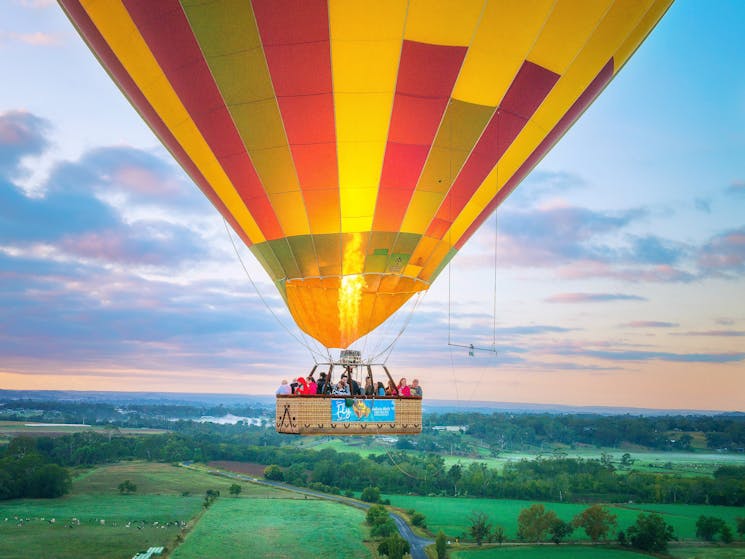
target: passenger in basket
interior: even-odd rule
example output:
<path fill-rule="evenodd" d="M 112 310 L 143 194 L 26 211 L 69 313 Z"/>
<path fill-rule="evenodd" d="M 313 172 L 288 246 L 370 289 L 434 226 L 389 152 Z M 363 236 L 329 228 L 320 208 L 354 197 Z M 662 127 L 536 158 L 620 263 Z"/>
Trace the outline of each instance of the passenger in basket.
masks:
<path fill-rule="evenodd" d="M 283 379 L 280 385 L 274 394 L 278 395 L 288 395 L 292 394 L 292 390 L 287 380 Z"/>
<path fill-rule="evenodd" d="M 372 379 L 369 375 L 366 379 L 365 388 L 364 392 L 365 396 L 373 396 L 375 393 L 375 389 L 374 384 Z"/>
<path fill-rule="evenodd" d="M 407 397 L 411 396 L 410 388 L 407 383 L 407 379 L 405 378 L 401 378 L 398 385 L 398 391 L 400 396 L 404 396 Z"/>
<path fill-rule="evenodd" d="M 332 394 L 335 395 L 344 395 L 348 396 L 351 395 L 349 385 L 347 384 L 347 380 L 345 375 L 343 375 L 340 380 L 334 388 Z"/>
<path fill-rule="evenodd" d="M 319 380 L 317 386 L 317 394 L 323 394 L 328 392 L 327 387 L 327 383 L 326 374 L 325 372 L 321 372 L 319 376 Z"/>
<path fill-rule="evenodd" d="M 307 381 L 307 385 L 306 394 L 314 395 L 317 394 L 317 385 L 313 376 L 313 372 L 308 375 Z"/>
<path fill-rule="evenodd" d="M 423 396 L 423 392 L 418 379 L 412 379 L 412 384 L 410 388 L 411 394 L 413 396 L 417 396 L 421 397 Z"/>
<path fill-rule="evenodd" d="M 379 396 L 384 396 L 386 395 L 386 391 L 385 387 L 382 382 L 378 381 L 376 388 L 376 395 Z"/>
<path fill-rule="evenodd" d="M 298 386 L 295 390 L 295 394 L 298 395 L 304 395 L 308 393 L 307 390 L 307 384 L 306 380 L 302 377 L 297 378 Z"/>
<path fill-rule="evenodd" d="M 387 396 L 397 396 L 399 395 L 398 390 L 396 386 L 394 381 L 391 379 L 389 379 L 388 384 L 385 391 Z"/>

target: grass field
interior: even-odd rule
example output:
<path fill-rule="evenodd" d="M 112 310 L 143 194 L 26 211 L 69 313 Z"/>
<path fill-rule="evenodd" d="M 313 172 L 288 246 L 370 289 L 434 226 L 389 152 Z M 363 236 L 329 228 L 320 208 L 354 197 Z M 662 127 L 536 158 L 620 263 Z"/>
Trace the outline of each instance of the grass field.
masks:
<path fill-rule="evenodd" d="M 521 510 L 530 506 L 533 502 L 517 500 L 478 499 L 443 497 L 427 497 L 392 495 L 386 495 L 394 506 L 404 510 L 414 509 L 426 515 L 428 529 L 435 534 L 442 529 L 449 537 L 464 537 L 470 526 L 468 518 L 473 512 L 482 512 L 488 515 L 492 524 L 503 526 L 508 538 L 513 539 L 517 537 L 517 519 Z M 674 527 L 676 537 L 683 539 L 695 539 L 695 523 L 700 515 L 720 517 L 728 523 L 735 534 L 735 518 L 745 514 L 745 510 L 740 507 L 726 507 L 699 505 L 635 505 L 610 505 L 610 511 L 617 516 L 617 527 L 613 537 L 619 529 L 625 529 L 635 522 L 639 513 L 658 512 Z M 588 505 L 559 503 L 544 503 L 546 508 L 555 512 L 562 520 L 571 521 L 574 516 L 585 509 Z M 588 540 L 586 534 L 581 529 L 574 532 L 570 539 L 575 540 Z"/>
<path fill-rule="evenodd" d="M 63 424 L 49 423 L 41 423 L 30 421 L 0 421 L 0 437 L 11 436 L 13 437 L 26 434 L 36 436 L 61 435 L 82 432 L 95 432 L 105 434 L 112 433 L 122 435 L 136 435 L 159 434 L 168 432 L 162 429 L 138 428 L 123 428 L 114 430 L 105 428 L 101 426 Z"/>
<path fill-rule="evenodd" d="M 204 515 L 195 528 L 171 555 L 172 559 L 200 559 L 211 558 L 230 559 L 257 558 L 272 559 L 306 557 L 317 557 L 345 559 L 373 557 L 372 552 L 361 542 L 365 536 L 364 522 L 365 512 L 335 503 L 311 499 L 264 500 L 260 499 L 219 499 Z"/>
<path fill-rule="evenodd" d="M 451 559 L 576 559 L 636 559 L 649 558 L 649 555 L 642 554 L 629 551 L 598 546 L 575 546 L 550 544 L 538 546 L 501 546 L 482 549 L 475 549 L 461 550 L 451 553 Z"/>
<path fill-rule="evenodd" d="M 698 546 L 684 547 L 672 546 L 670 549 L 670 554 L 677 559 L 745 559 L 745 547 L 718 546 L 714 545 L 712 546 Z"/>
<path fill-rule="evenodd" d="M 93 557 L 97 559 L 129 558 L 137 552 L 152 546 L 165 546 L 172 549 L 183 527 L 201 511 L 203 496 L 207 489 L 216 489 L 226 496 L 233 481 L 166 464 L 133 462 L 95 468 L 80 475 L 74 480 L 72 494 L 60 499 L 46 499 L 0 501 L 0 556 L 4 559 L 25 559 L 31 557 L 66 559 Z M 250 484 L 241 484 L 243 496 L 265 499 L 287 499 L 288 492 Z M 126 478 L 137 485 L 137 493 L 130 495 L 120 495 L 116 486 Z"/>
<path fill-rule="evenodd" d="M 695 452 L 655 452 L 614 448 L 581 447 L 573 449 L 567 447 L 558 449 L 562 455 L 572 458 L 599 459 L 603 453 L 611 456 L 617 464 L 625 452 L 629 452 L 634 462 L 633 469 L 658 473 L 689 475 L 710 475 L 719 467 L 725 465 L 745 465 L 745 455 L 708 452 L 700 449 Z M 300 439 L 297 445 L 318 450 L 330 448 L 340 452 L 353 452 L 365 457 L 372 453 L 381 455 L 390 452 L 395 452 L 394 446 L 377 438 L 350 437 L 350 438 L 331 437 L 310 440 Z M 494 468 L 501 471 L 505 464 L 522 460 L 533 460 L 540 456 L 544 457 L 553 456 L 553 450 L 526 452 L 511 451 L 500 453 L 497 457 L 490 456 L 486 449 L 482 447 L 474 440 L 472 447 L 473 453 L 468 456 L 443 456 L 447 468 L 456 463 L 465 466 L 475 462 L 484 463 L 490 468 Z"/>

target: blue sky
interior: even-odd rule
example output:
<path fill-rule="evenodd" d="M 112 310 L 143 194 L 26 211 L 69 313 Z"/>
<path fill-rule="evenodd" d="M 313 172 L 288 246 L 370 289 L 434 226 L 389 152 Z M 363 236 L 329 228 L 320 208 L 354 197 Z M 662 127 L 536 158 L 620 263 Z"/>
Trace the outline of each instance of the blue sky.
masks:
<path fill-rule="evenodd" d="M 480 230 L 421 300 L 387 362 L 395 376 L 420 377 L 427 396 L 449 399 L 699 409 L 745 409 L 745 33 L 745 2 L 679 0 L 604 93 L 499 210 Z M 272 393 L 281 378 L 301 375 L 313 364 L 312 341 L 300 336 L 268 278 L 245 249 L 239 252 L 262 297 L 257 296 L 233 249 L 222 220 L 152 135 L 82 42 L 55 2 L 6 1 L 0 30 L 0 388 Z M 386 348 L 407 319 L 408 308 L 358 346 L 370 355 Z M 498 348 L 498 354 L 478 350 L 472 358 L 461 345 Z"/>

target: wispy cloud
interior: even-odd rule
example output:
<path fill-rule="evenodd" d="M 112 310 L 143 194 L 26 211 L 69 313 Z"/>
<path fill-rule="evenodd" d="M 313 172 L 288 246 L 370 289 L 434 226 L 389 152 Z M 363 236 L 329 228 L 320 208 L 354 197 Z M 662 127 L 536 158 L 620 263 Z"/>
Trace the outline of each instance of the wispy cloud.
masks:
<path fill-rule="evenodd" d="M 20 165 L 22 158 L 41 154 L 49 145 L 46 135 L 51 127 L 48 121 L 31 113 L 23 111 L 8 111 L 0 113 L 0 181 L 4 176 L 10 178 L 17 177 L 21 174 Z"/>
<path fill-rule="evenodd" d="M 697 260 L 704 274 L 716 276 L 720 275 L 741 274 L 745 271 L 745 226 L 738 229 L 726 231 L 712 238 L 700 248 Z"/>
<path fill-rule="evenodd" d="M 625 327 L 636 328 L 674 328 L 680 326 L 676 323 L 660 321 L 634 321 L 621 325 Z"/>
<path fill-rule="evenodd" d="M 615 293 L 564 293 L 554 295 L 543 300 L 549 303 L 594 303 L 605 302 L 628 301 L 646 301 L 644 297 L 634 295 Z"/>
<path fill-rule="evenodd" d="M 700 336 L 723 337 L 727 338 L 730 337 L 745 337 L 745 331 L 739 330 L 708 330 L 704 331 L 691 331 L 679 333 L 678 335 L 693 336 Z"/>
<path fill-rule="evenodd" d="M 726 189 L 726 193 L 734 196 L 741 197 L 745 197 L 745 180 L 734 180 Z"/>
<path fill-rule="evenodd" d="M 4 42 L 17 42 L 32 46 L 39 46 L 43 47 L 60 45 L 63 41 L 59 35 L 41 32 L 24 33 L 8 32 L 4 32 L 0 31 L 0 44 Z"/>

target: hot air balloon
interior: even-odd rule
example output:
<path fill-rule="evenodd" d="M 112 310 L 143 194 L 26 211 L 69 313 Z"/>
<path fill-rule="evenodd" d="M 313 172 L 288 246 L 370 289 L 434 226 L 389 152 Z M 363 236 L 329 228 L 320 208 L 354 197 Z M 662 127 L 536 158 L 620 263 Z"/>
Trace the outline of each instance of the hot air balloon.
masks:
<path fill-rule="evenodd" d="M 671 0 L 363 0 L 58 0 L 76 28 L 138 112 L 257 258 L 274 282 L 299 327 L 328 348 L 345 348 L 381 324 L 415 294 L 426 290 L 472 234 L 522 180 L 607 85 L 665 13 Z"/>

